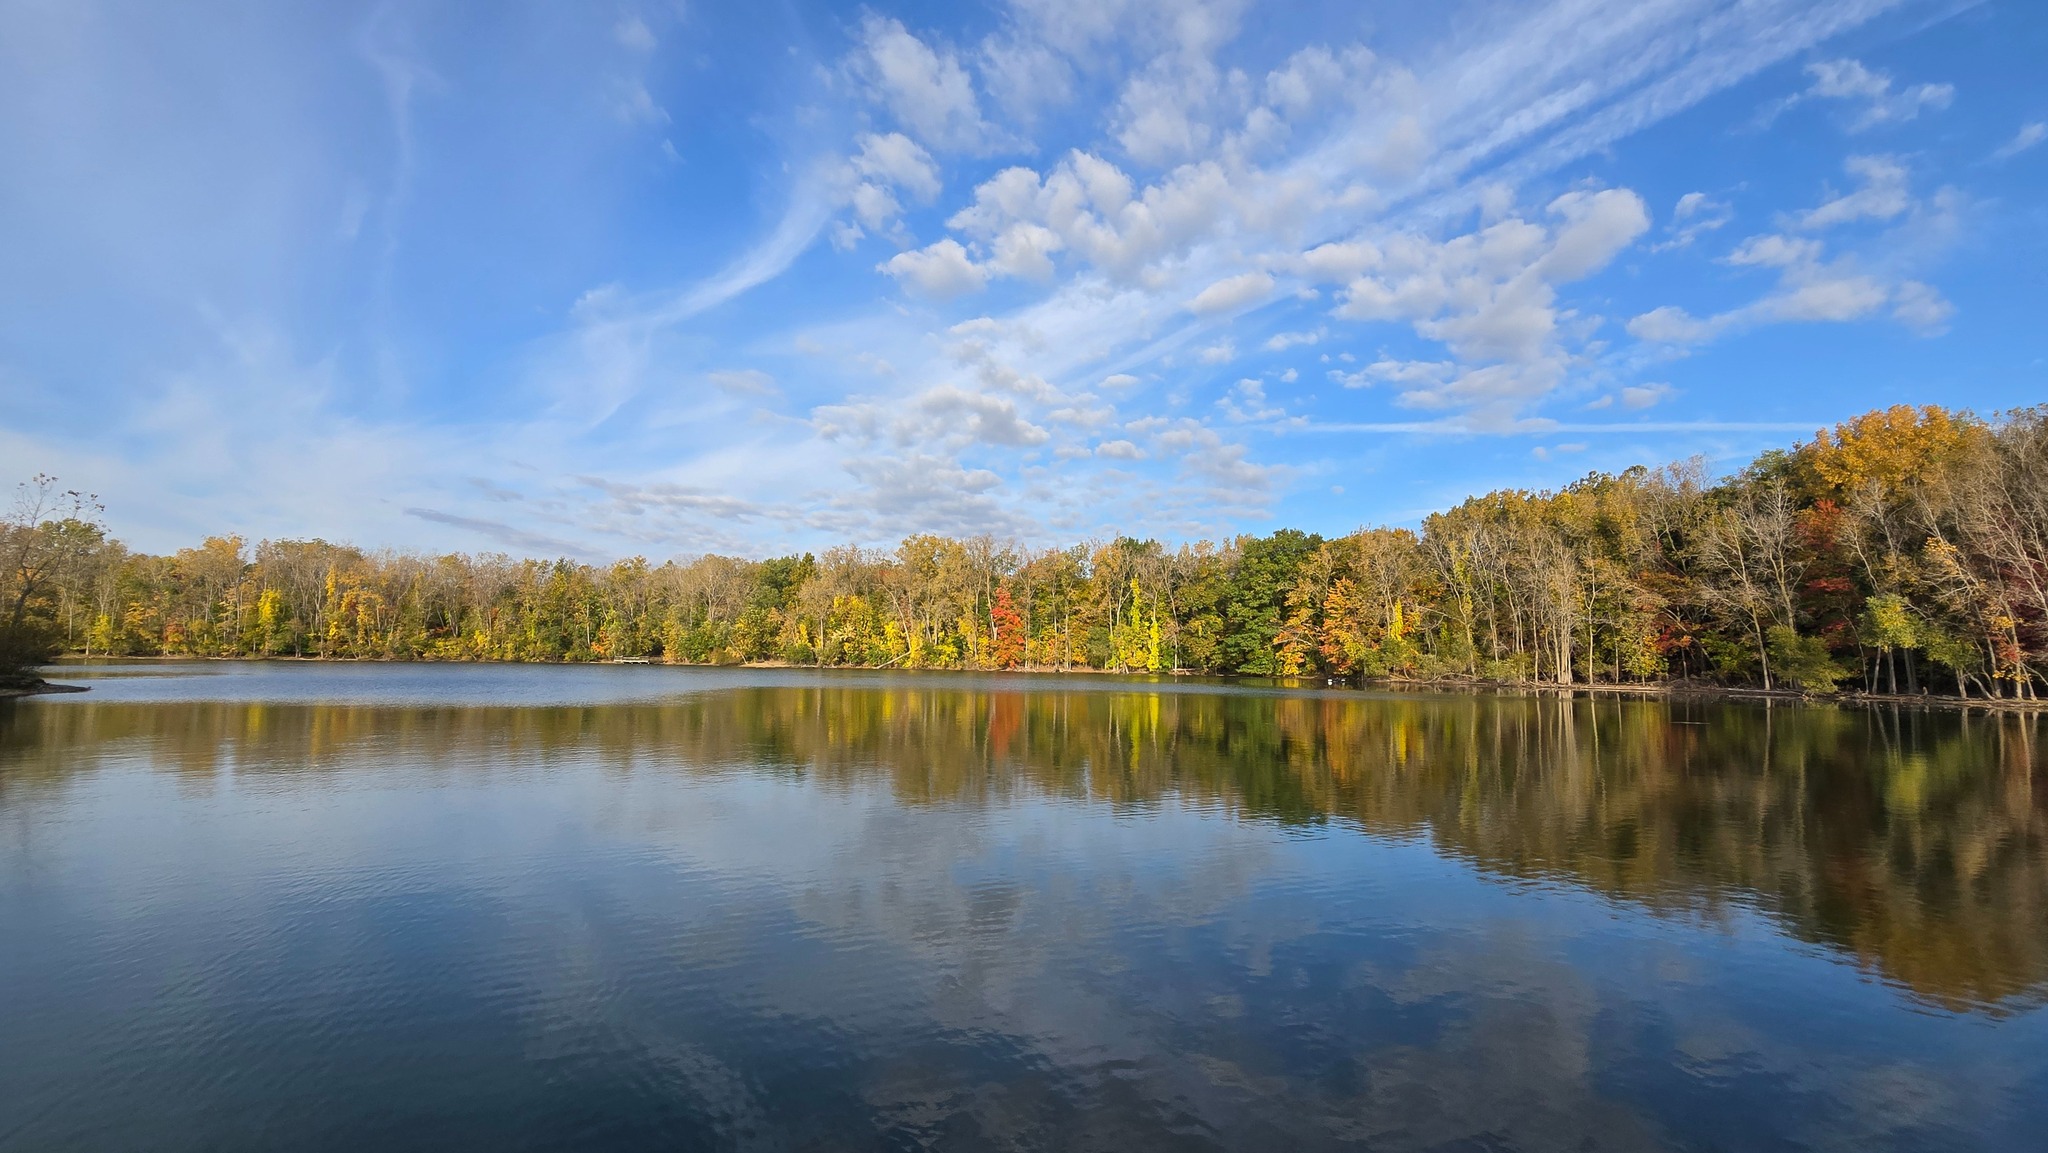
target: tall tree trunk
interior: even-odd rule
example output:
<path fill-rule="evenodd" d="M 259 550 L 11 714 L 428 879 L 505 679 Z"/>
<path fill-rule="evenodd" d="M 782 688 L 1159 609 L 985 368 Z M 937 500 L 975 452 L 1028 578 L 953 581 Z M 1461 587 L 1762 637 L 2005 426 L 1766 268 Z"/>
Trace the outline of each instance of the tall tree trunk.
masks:
<path fill-rule="evenodd" d="M 1763 680 L 1763 687 L 1767 692 L 1773 688 L 1768 658 L 1767 648 L 1764 631 L 1760 621 L 1752 616 L 1753 632 L 1757 641 Z"/>

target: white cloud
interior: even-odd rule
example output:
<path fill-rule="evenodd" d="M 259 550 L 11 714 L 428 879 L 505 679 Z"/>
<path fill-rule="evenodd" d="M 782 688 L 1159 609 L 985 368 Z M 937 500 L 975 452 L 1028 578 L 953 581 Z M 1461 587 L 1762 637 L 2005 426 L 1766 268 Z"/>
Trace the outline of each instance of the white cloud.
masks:
<path fill-rule="evenodd" d="M 1227 442 L 1215 430 L 1191 420 L 1181 419 L 1156 435 L 1155 442 L 1161 451 L 1177 461 L 1185 474 L 1227 488 L 1263 491 L 1285 470 L 1250 462 L 1244 445 Z"/>
<path fill-rule="evenodd" d="M 1668 399 L 1675 394 L 1675 390 L 1668 383 L 1648 383 L 1641 385 L 1623 387 L 1619 393 L 1621 405 L 1631 410 L 1641 410 L 1650 408 Z"/>
<path fill-rule="evenodd" d="M 1764 303 L 1765 314 L 1775 320 L 1844 322 L 1862 318 L 1882 309 L 1891 293 L 1877 278 L 1833 269 L 1815 269 L 1812 274 L 1794 277 L 1788 281 L 1788 290 L 1768 298 Z"/>
<path fill-rule="evenodd" d="M 854 66 L 899 123 L 931 147 L 956 150 L 980 147 L 989 136 L 970 77 L 953 52 L 936 50 L 908 31 L 899 20 L 870 13 L 862 21 L 859 53 Z"/>
<path fill-rule="evenodd" d="M 664 124 L 670 122 L 669 114 L 655 100 L 644 84 L 637 80 L 618 80 L 613 83 L 611 102 L 613 114 L 622 122 L 630 124 Z"/>
<path fill-rule="evenodd" d="M 992 254 L 988 262 L 989 270 L 998 274 L 1029 281 L 1044 282 L 1052 279 L 1056 271 L 1053 256 L 1065 248 L 1065 241 L 1052 230 L 1036 224 L 1017 223 L 1004 230 L 991 242 Z"/>
<path fill-rule="evenodd" d="M 962 426 L 971 438 L 982 443 L 1014 447 L 1028 447 L 1045 443 L 1050 436 L 1045 430 L 1021 418 L 1014 403 L 1004 398 L 943 386 L 927 393 L 919 402 L 919 409 L 949 426 Z"/>
<path fill-rule="evenodd" d="M 967 467 L 948 457 L 917 453 L 851 459 L 843 466 L 859 487 L 831 499 L 834 516 L 821 519 L 838 539 L 886 539 L 903 531 L 939 532 L 965 536 L 994 531 L 1013 535 L 1026 527 L 996 496 L 1003 488 L 1003 478 L 991 469 Z"/>
<path fill-rule="evenodd" d="M 781 393 L 772 375 L 756 369 L 714 371 L 706 374 L 706 379 L 717 388 L 728 393 L 775 397 Z"/>
<path fill-rule="evenodd" d="M 1355 240 L 1321 244 L 1284 263 L 1285 270 L 1297 273 L 1314 284 L 1345 284 L 1379 265 L 1382 259 L 1381 250 L 1367 241 Z"/>
<path fill-rule="evenodd" d="M 1564 194 L 1551 202 L 1547 211 L 1568 221 L 1555 235 L 1551 248 L 1534 270 L 1545 280 L 1555 284 L 1579 280 L 1602 268 L 1650 227 L 1647 209 L 1639 196 L 1625 188 L 1590 192 L 1577 191 Z"/>
<path fill-rule="evenodd" d="M 1269 351 L 1282 352 L 1294 347 L 1315 345 L 1327 334 L 1325 330 L 1320 329 L 1309 331 L 1276 333 L 1265 342 L 1262 347 Z"/>
<path fill-rule="evenodd" d="M 1030 244 L 1038 251 L 1048 250 L 1048 238 L 1120 281 L 1144 280 L 1160 260 L 1181 254 L 1222 219 L 1235 197 L 1223 169 L 1213 161 L 1179 168 L 1160 183 L 1138 191 L 1130 177 L 1113 164 L 1088 152 L 1074 151 L 1044 176 L 1024 166 L 1005 169 L 976 188 L 974 204 L 951 217 L 949 227 L 1000 246 L 1022 234 L 1043 238 Z"/>
<path fill-rule="evenodd" d="M 1744 239 L 1724 259 L 1730 266 L 1774 270 L 1779 278 L 1773 289 L 1751 304 L 1699 318 L 1676 306 L 1661 306 L 1630 319 L 1626 330 L 1640 341 L 1673 347 L 1700 345 L 1727 333 L 1766 324 L 1807 322 L 1836 323 L 1864 320 L 1884 313 L 1923 336 L 1943 333 L 1955 309 L 1935 288 L 1905 275 L 1912 264 L 1949 241 L 1962 203 L 1954 189 L 1941 189 L 1924 204 L 1910 195 L 1907 169 L 1893 157 L 1856 155 L 1845 163 L 1861 186 L 1851 192 L 1832 196 L 1816 208 L 1790 215 L 1787 223 L 1810 232 L 1865 221 L 1899 221 L 1859 259 L 1853 254 L 1830 258 L 1820 238 L 1769 232 Z"/>
<path fill-rule="evenodd" d="M 859 149 L 852 161 L 853 168 L 862 176 L 893 185 L 926 202 L 937 196 L 941 187 L 937 168 L 929 152 L 901 133 L 875 134 L 866 132 L 855 139 Z"/>
<path fill-rule="evenodd" d="M 891 236 L 901 244 L 908 244 L 909 236 L 898 220 L 904 209 L 896 193 L 900 189 L 918 203 L 929 203 L 942 189 L 937 165 L 926 150 L 902 133 L 863 133 L 856 138 L 857 151 L 847 160 L 842 179 L 852 186 L 845 194 L 859 225 L 840 224 L 833 236 L 834 245 L 844 250 L 852 247 L 870 231 Z"/>
<path fill-rule="evenodd" d="M 1911 205 L 1907 170 L 1894 158 L 1886 156 L 1854 156 L 1845 161 L 1845 169 L 1860 181 L 1861 187 L 1851 192 L 1837 196 L 1802 214 L 1797 219 L 1800 227 L 1811 230 L 1825 228 L 1866 219 L 1889 220 L 1904 214 Z"/>
<path fill-rule="evenodd" d="M 1626 327 L 1630 334 L 1647 342 L 1678 346 L 1702 344 L 1731 331 L 1775 323 L 1816 322 L 1840 323 L 1864 319 L 1878 313 L 1889 303 L 1900 302 L 1904 317 L 1929 318 L 1949 306 L 1929 289 L 1890 285 L 1843 262 L 1828 264 L 1816 262 L 1785 269 L 1777 289 L 1751 305 L 1704 318 L 1694 318 L 1680 308 L 1664 306 L 1633 318 Z M 1934 326 L 1921 323 L 1914 326 L 1926 330 Z"/>
<path fill-rule="evenodd" d="M 1701 343 L 1711 339 L 1722 327 L 1713 321 L 1695 318 L 1682 308 L 1674 306 L 1662 306 L 1630 319 L 1625 329 L 1637 339 L 1653 343 L 1673 345 L 1685 345 Z"/>
<path fill-rule="evenodd" d="M 1924 335 L 1937 335 L 1946 330 L 1947 323 L 1954 315 L 1955 307 L 1931 287 L 1918 281 L 1906 281 L 1896 286 L 1891 295 L 1894 318 Z"/>
<path fill-rule="evenodd" d="M 861 183 L 851 193 L 851 204 L 860 225 L 869 230 L 881 230 L 900 214 L 901 206 L 892 193 L 885 188 L 869 183 Z"/>
<path fill-rule="evenodd" d="M 1289 416 L 1284 409 L 1269 402 L 1262 381 L 1255 378 L 1242 378 L 1228 392 L 1217 400 L 1216 405 L 1229 420 L 1239 423 L 1281 420 Z"/>
<path fill-rule="evenodd" d="M 955 452 L 976 444 L 1012 448 L 1029 448 L 1045 444 L 1052 434 L 1026 418 L 1012 399 L 950 385 L 938 385 L 898 404 L 863 399 L 819 407 L 812 413 L 812 424 L 822 439 L 861 445 L 882 443 L 923 454 Z"/>
<path fill-rule="evenodd" d="M 614 38 L 622 46 L 632 51 L 644 53 L 653 51 L 657 46 L 657 39 L 648 24 L 638 14 L 625 14 L 618 20 L 613 29 Z"/>
<path fill-rule="evenodd" d="M 1104 127 L 1130 163 L 1164 169 L 1155 176 L 1084 149 L 993 174 L 947 222 L 962 247 L 918 256 L 949 291 L 969 291 L 998 276 L 1056 286 L 1037 308 L 1090 310 L 1114 296 L 1142 319 L 1123 336 L 1099 335 L 1086 354 L 1130 366 L 1177 355 L 1220 364 L 1222 346 L 1183 348 L 1189 334 L 1161 332 L 1160 303 L 1224 314 L 1269 293 L 1316 300 L 1316 284 L 1340 285 L 1339 317 L 1400 322 L 1450 350 L 1458 370 L 1409 389 L 1408 404 L 1523 404 L 1552 390 L 1582 352 L 1596 352 L 1598 318 L 1559 301 L 1561 287 L 1600 272 L 1649 228 L 1647 208 L 1628 189 L 1580 190 L 1554 198 L 1543 216 L 1513 218 L 1513 187 L 1539 184 L 1542 174 L 1868 17 L 1870 0 L 1825 9 L 1792 0 L 1761 0 L 1771 12 L 1736 12 L 1685 0 L 1653 15 L 1615 0 L 1586 0 L 1614 20 L 1552 7 L 1527 8 L 1477 26 L 1471 50 L 1417 75 L 1361 49 L 1304 48 L 1265 76 L 1242 76 L 1215 55 L 1235 17 L 1211 12 L 1180 28 L 1180 7 L 1034 0 L 1010 8 L 975 58 L 986 91 L 1002 86 L 1020 118 L 1105 80 L 1117 96 Z M 1698 192 L 1680 199 L 1659 247 L 1689 244 L 1731 219 L 1729 206 Z M 1485 228 L 1426 253 L 1429 222 L 1452 218 L 1483 201 Z M 1301 333 L 1267 337 L 1268 350 L 1284 351 Z M 1360 229 L 1394 203 L 1401 214 Z M 1238 269 L 1260 268 L 1271 288 Z"/>
<path fill-rule="evenodd" d="M 1733 211 L 1730 205 L 1713 199 L 1705 193 L 1696 191 L 1685 194 L 1678 200 L 1665 230 L 1666 240 L 1652 246 L 1652 251 L 1665 251 L 1688 247 L 1705 234 L 1722 228 L 1733 219 Z"/>
<path fill-rule="evenodd" d="M 1453 378 L 1411 388 L 1402 401 L 1425 408 L 1484 404 L 1499 413 L 1542 395 L 1561 379 L 1565 358 L 1559 343 L 1556 287 L 1597 273 L 1649 227 L 1648 213 L 1639 196 L 1625 189 L 1567 192 L 1546 206 L 1557 224 L 1551 228 L 1513 216 L 1442 243 L 1409 233 L 1382 243 L 1378 273 L 1352 281 L 1335 315 L 1354 320 L 1406 321 L 1419 336 L 1443 343 L 1460 362 L 1473 367 Z"/>
<path fill-rule="evenodd" d="M 1216 364 L 1227 363 L 1236 357 L 1236 350 L 1233 342 L 1227 338 L 1212 345 L 1199 349 L 1198 358 L 1203 364 Z"/>
<path fill-rule="evenodd" d="M 1772 267 L 1781 268 L 1818 261 L 1823 250 L 1822 242 L 1809 238 L 1797 238 L 1776 234 L 1767 234 L 1747 238 L 1725 258 L 1728 263 L 1739 266 Z"/>
<path fill-rule="evenodd" d="M 896 278 L 911 290 L 922 296 L 942 300 L 981 290 L 986 285 L 986 272 L 972 261 L 966 250 L 956 240 L 945 238 L 923 249 L 903 252 L 876 267 Z"/>
<path fill-rule="evenodd" d="M 1324 45 L 1312 45 L 1295 52 L 1281 67 L 1267 74 L 1263 87 L 1266 104 L 1291 118 L 1299 119 L 1320 108 L 1338 103 L 1364 90 L 1364 80 L 1377 61 L 1374 54 L 1360 44 L 1335 54 Z"/>
<path fill-rule="evenodd" d="M 1229 43 L 1244 4 L 1165 0 L 1025 0 L 995 13 L 986 37 L 963 45 L 880 16 L 852 19 L 857 47 L 827 83 L 866 82 L 857 107 L 793 97 L 834 134 L 824 220 L 790 236 L 808 244 L 826 226 L 844 243 L 875 233 L 909 249 L 878 266 L 910 293 L 944 299 L 1008 279 L 989 329 L 953 333 L 928 310 L 891 303 L 796 332 L 745 330 L 760 321 L 741 305 L 699 331 L 660 330 L 788 267 L 787 254 L 672 307 L 646 300 L 659 322 L 607 325 L 634 298 L 626 287 L 594 294 L 577 319 L 589 321 L 604 397 L 688 394 L 728 412 L 759 370 L 709 374 L 690 360 L 706 342 L 730 341 L 711 363 L 761 363 L 816 396 L 849 387 L 886 387 L 827 444 L 825 410 L 794 452 L 818 525 L 859 533 L 891 527 L 1002 526 L 1079 499 L 1093 470 L 1124 461 L 1137 522 L 1201 494 L 1185 486 L 1274 478 L 1226 435 L 1169 425 L 1098 445 L 1089 430 L 1117 416 L 1088 389 L 1171 415 L 1199 403 L 1197 361 L 1236 353 L 1215 326 L 1189 322 L 1189 307 L 1218 316 L 1270 299 L 1277 323 L 1237 334 L 1279 352 L 1323 338 L 1324 308 L 1358 306 L 1362 279 L 1401 294 L 1387 319 L 1448 350 L 1391 352 L 1356 374 L 1358 383 L 1397 383 L 1409 405 L 1461 407 L 1540 398 L 1597 351 L 1595 302 L 1570 299 L 1564 286 L 1609 266 L 1642 232 L 1615 193 L 1575 192 L 1515 222 L 1515 189 L 1549 189 L 1604 169 L 1598 151 L 1649 122 L 1863 19 L 1876 0 L 1758 0 L 1738 7 L 1695 0 L 1477 6 L 1441 50 L 1415 51 L 1416 72 L 1361 49 L 1277 41 L 1300 26 L 1264 18 L 1241 52 Z M 911 242 L 902 214 L 945 195 L 961 153 L 1007 149 L 1030 123 L 1081 131 L 1017 154 L 1036 158 L 944 202 L 954 229 Z M 635 478 L 621 508 L 682 508 L 716 486 Z M 788 349 L 836 324 L 831 357 L 799 369 L 756 353 Z M 1245 420 L 1274 408 L 1261 385 L 1234 388 L 1225 416 Z M 1679 209 L 1655 239 L 1693 241 L 1716 215 Z M 1895 285 L 1881 310 L 1928 319 L 1941 308 Z M 1476 207 L 1484 224 L 1461 250 L 1418 258 L 1406 238 L 1450 250 Z M 1178 481 L 1166 477 L 1159 453 L 1197 454 Z M 843 465 L 860 491 L 833 493 L 829 470 Z M 596 16 L 600 48 L 619 55 L 605 36 L 617 9 Z M 881 439 L 873 456 L 853 448 L 862 427 Z M 896 365 L 885 381 L 854 362 Z M 1080 94 L 1107 106 L 1066 109 Z M 1864 271 L 1891 286 L 1890 270 Z"/>
<path fill-rule="evenodd" d="M 1076 403 L 1047 411 L 1045 419 L 1086 431 L 1103 428 L 1115 423 L 1118 414 L 1112 406 L 1093 404 L 1091 398 L 1079 398 Z"/>
<path fill-rule="evenodd" d="M 1249 272 L 1217 281 L 1207 286 L 1190 301 L 1188 308 L 1199 314 L 1209 314 L 1233 311 L 1263 299 L 1273 291 L 1274 279 L 1266 272 Z"/>
<path fill-rule="evenodd" d="M 1892 92 L 1893 79 L 1889 74 L 1869 69 L 1857 60 L 1842 59 L 1811 63 L 1806 70 L 1813 83 L 1803 93 L 1780 105 L 1776 111 L 1782 111 L 1803 100 L 1834 100 L 1858 106 L 1848 125 L 1850 132 L 1861 132 L 1883 124 L 1912 121 L 1924 110 L 1943 110 L 1953 101 L 1954 87 L 1945 83 L 1923 83 Z"/>
<path fill-rule="evenodd" d="M 1382 359 L 1353 372 L 1332 369 L 1328 375 L 1330 379 L 1348 388 L 1365 388 L 1377 383 L 1390 383 L 1423 388 L 1439 386 L 1457 374 L 1459 368 L 1454 362 L 1406 361 Z"/>
<path fill-rule="evenodd" d="M 1992 159 L 1998 161 L 2008 160 L 2039 145 L 2048 139 L 2048 122 L 2035 121 L 2025 124 L 2018 130 L 2013 139 L 1992 153 Z"/>
<path fill-rule="evenodd" d="M 985 38 L 980 49 L 979 72 L 985 87 L 1000 109 L 1012 120 L 1028 126 L 1034 123 L 1042 109 L 1063 105 L 1073 98 L 1074 70 L 1054 49 L 1032 38 L 1013 34 Z"/>
<path fill-rule="evenodd" d="M 1219 98 L 1229 99 L 1231 86 L 1206 59 L 1160 59 L 1147 71 L 1131 79 L 1124 89 L 1113 117 L 1115 137 L 1127 155 L 1140 164 L 1159 169 L 1207 153 L 1215 134 L 1207 115 Z"/>
<path fill-rule="evenodd" d="M 1679 347 L 1703 344 L 1729 332 L 1767 324 L 1808 322 L 1841 323 L 1866 319 L 1890 308 L 1892 317 L 1923 335 L 1938 335 L 1954 312 L 1952 306 L 1927 284 L 1912 280 L 1892 280 L 1848 257 L 1828 260 L 1821 242 L 1812 238 L 1767 234 L 1747 239 L 1726 258 L 1732 265 L 1776 270 L 1779 280 L 1773 290 L 1751 304 L 1707 317 L 1695 317 L 1677 306 L 1663 306 L 1634 317 L 1625 325 L 1629 334 L 1646 343 Z"/>

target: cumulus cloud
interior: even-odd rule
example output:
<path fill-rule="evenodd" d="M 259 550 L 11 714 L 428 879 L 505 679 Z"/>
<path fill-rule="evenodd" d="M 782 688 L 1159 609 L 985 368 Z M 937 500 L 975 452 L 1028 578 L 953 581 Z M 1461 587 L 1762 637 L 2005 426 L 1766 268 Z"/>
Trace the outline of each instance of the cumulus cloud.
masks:
<path fill-rule="evenodd" d="M 938 385 L 902 403 L 858 401 L 820 407 L 813 412 L 812 423 L 823 439 L 866 445 L 880 442 L 923 452 L 956 451 L 975 444 L 1013 448 L 1035 447 L 1048 442 L 1051 433 L 1022 416 L 1014 400 L 952 385 Z"/>
<path fill-rule="evenodd" d="M 918 407 L 923 413 L 939 420 L 943 427 L 958 427 L 974 440 L 991 445 L 1014 447 L 1029 447 L 1045 443 L 1049 438 L 1047 431 L 1021 418 L 1014 403 L 1009 399 L 943 386 L 927 393 L 919 400 Z"/>
<path fill-rule="evenodd" d="M 908 235 L 898 220 L 904 209 L 896 193 L 901 190 L 917 203 L 929 203 L 941 189 L 938 167 L 928 152 L 906 135 L 894 132 L 885 134 L 864 133 L 856 138 L 857 149 L 846 163 L 844 179 L 852 185 L 846 196 L 858 224 L 843 225 L 834 239 L 837 247 L 850 248 L 868 232 L 885 232 L 907 243 Z"/>
<path fill-rule="evenodd" d="M 1239 94 L 1230 89 L 1243 85 L 1242 76 L 1233 76 L 1231 85 L 1206 59 L 1161 59 L 1126 84 L 1113 115 L 1113 134 L 1129 158 L 1149 167 L 1164 167 L 1207 153 L 1215 135 L 1209 116 L 1215 104 Z"/>
<path fill-rule="evenodd" d="M 850 163 L 861 176 L 901 188 L 922 201 L 928 201 L 937 196 L 941 187 L 937 166 L 926 150 L 902 133 L 883 134 L 865 133 L 855 138 L 859 149 Z"/>
<path fill-rule="evenodd" d="M 862 183 L 855 188 L 849 199 L 857 219 L 866 229 L 877 230 L 884 228 L 900 214 L 901 207 L 895 196 L 887 189 L 874 184 Z"/>
<path fill-rule="evenodd" d="M 1483 360 L 1530 360 L 1541 354 L 1555 327 L 1554 290 L 1558 284 L 1582 278 L 1606 264 L 1648 226 L 1647 213 L 1639 197 L 1625 190 L 1569 194 L 1554 200 L 1549 210 L 1563 222 L 1555 231 L 1516 217 L 1441 243 L 1410 234 L 1388 242 L 1381 273 L 1351 282 L 1336 315 L 1357 320 L 1399 320 L 1413 323 L 1418 334 L 1444 342 L 1463 358 Z"/>
<path fill-rule="evenodd" d="M 1712 338 L 1722 327 L 1713 322 L 1695 318 L 1684 309 L 1676 306 L 1661 306 L 1627 321 L 1626 329 L 1630 335 L 1647 342 L 1671 345 L 1686 345 L 1702 343 Z"/>
<path fill-rule="evenodd" d="M 853 458 L 845 463 L 845 470 L 858 487 L 831 499 L 833 517 L 821 518 L 841 539 L 882 538 L 905 531 L 939 532 L 965 536 L 989 532 L 1016 533 L 1025 525 L 996 498 L 1004 479 L 991 469 L 964 466 L 956 460 L 932 454 L 907 454 Z"/>
<path fill-rule="evenodd" d="M 1010 120 L 1028 126 L 1033 124 L 1043 109 L 1064 105 L 1074 96 L 1074 69 L 1062 55 L 1040 40 L 1013 32 L 1007 35 L 992 34 L 981 43 L 978 70 L 986 89 L 999 108 Z"/>
<path fill-rule="evenodd" d="M 1023 280 L 1042 282 L 1052 280 L 1056 271 L 1053 257 L 1065 247 L 1064 239 L 1052 230 L 1036 224 L 1018 223 L 1000 233 L 991 242 L 992 254 L 986 265 L 990 272 Z"/>
<path fill-rule="evenodd" d="M 1190 301 L 1189 308 L 1199 314 L 1207 314 L 1234 311 L 1263 299 L 1273 291 L 1274 279 L 1266 272 L 1249 272 L 1217 281 L 1207 286 Z"/>
<path fill-rule="evenodd" d="M 894 277 L 908 289 L 922 296 L 942 300 L 981 290 L 986 285 L 986 271 L 973 261 L 964 247 L 950 237 L 921 249 L 900 253 L 876 267 Z"/>
<path fill-rule="evenodd" d="M 1379 265 L 1383 255 L 1375 245 L 1363 240 L 1325 243 L 1282 262 L 1282 267 L 1314 284 L 1346 284 Z"/>
<path fill-rule="evenodd" d="M 1159 261 L 1182 252 L 1221 219 L 1236 196 L 1221 166 L 1209 161 L 1177 169 L 1160 183 L 1140 190 L 1126 173 L 1105 159 L 1077 149 L 1043 175 L 1025 166 L 1004 169 L 976 189 L 974 203 L 949 220 L 949 227 L 1001 249 L 1007 244 L 1046 252 L 1068 250 L 1092 266 L 1121 281 L 1139 280 Z"/>
<path fill-rule="evenodd" d="M 1261 490 L 1268 488 L 1283 470 L 1250 462 L 1244 445 L 1227 441 L 1215 430 L 1192 420 L 1183 419 L 1172 423 L 1153 438 L 1161 452 L 1177 462 L 1185 475 L 1232 489 Z"/>
<path fill-rule="evenodd" d="M 1366 388 L 1378 383 L 1388 383 L 1423 388 L 1439 386 L 1459 373 L 1457 364 L 1449 361 L 1407 361 L 1382 358 L 1356 371 L 1330 370 L 1328 378 L 1348 388 Z"/>
<path fill-rule="evenodd" d="M 1377 63 L 1375 55 L 1362 45 L 1354 45 L 1337 52 L 1324 45 L 1311 45 L 1295 52 L 1278 68 L 1268 73 L 1263 83 L 1263 94 L 1267 105 L 1297 121 L 1317 110 L 1340 104 L 1364 91 L 1366 79 Z"/>
<path fill-rule="evenodd" d="M 1288 416 L 1283 408 L 1269 401 L 1263 382 L 1255 378 L 1242 378 L 1226 394 L 1217 400 L 1216 405 L 1228 420 L 1239 423 L 1280 420 Z"/>
<path fill-rule="evenodd" d="M 1264 342 L 1262 347 L 1269 351 L 1280 352 L 1299 346 L 1312 346 L 1319 342 L 1326 334 L 1325 330 L 1318 329 L 1310 331 L 1277 333 Z"/>
<path fill-rule="evenodd" d="M 947 149 L 973 149 L 982 145 L 990 135 L 969 75 L 954 52 L 935 49 L 907 30 L 899 20 L 870 13 L 863 20 L 854 68 L 897 122 L 931 147 Z"/>
<path fill-rule="evenodd" d="M 1550 226 L 1513 216 L 1442 243 L 1412 233 L 1383 241 L 1376 271 L 1350 282 L 1334 315 L 1351 320 L 1406 322 L 1422 337 L 1444 344 L 1466 369 L 1451 378 L 1419 383 L 1402 394 L 1402 402 L 1420 407 L 1485 406 L 1499 414 L 1545 393 L 1561 379 L 1566 357 L 1560 343 L 1557 288 L 1597 273 L 1649 228 L 1648 212 L 1640 197 L 1626 189 L 1566 192 L 1545 206 Z"/>

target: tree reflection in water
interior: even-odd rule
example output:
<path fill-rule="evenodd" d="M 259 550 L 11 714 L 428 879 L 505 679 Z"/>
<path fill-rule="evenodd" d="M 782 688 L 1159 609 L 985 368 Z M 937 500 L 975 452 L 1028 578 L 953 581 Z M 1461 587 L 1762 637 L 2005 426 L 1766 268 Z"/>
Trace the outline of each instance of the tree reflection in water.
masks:
<path fill-rule="evenodd" d="M 1731 902 L 1759 907 L 1796 937 L 1839 952 L 1933 1006 L 2004 1013 L 2037 1003 L 2048 984 L 2048 789 L 2042 789 L 2041 721 L 2023 716 L 1472 695 L 1418 696 L 1201 690 L 1185 684 L 1007 688 L 937 681 L 735 688 L 667 702 L 531 708 L 271 704 L 212 702 L 0 708 L 0 794 L 59 787 L 67 777 L 134 750 L 202 787 L 222 772 L 362 772 L 383 752 L 454 774 L 567 756 L 597 757 L 620 772 L 785 773 L 848 789 L 885 784 L 901 803 L 975 806 L 1031 794 L 1102 806 L 1150 806 L 1169 799 L 1218 807 L 1242 819 L 1308 826 L 1337 820 L 1379 837 L 1420 838 L 1496 877 L 1576 885 L 1668 915 L 1716 919 Z"/>

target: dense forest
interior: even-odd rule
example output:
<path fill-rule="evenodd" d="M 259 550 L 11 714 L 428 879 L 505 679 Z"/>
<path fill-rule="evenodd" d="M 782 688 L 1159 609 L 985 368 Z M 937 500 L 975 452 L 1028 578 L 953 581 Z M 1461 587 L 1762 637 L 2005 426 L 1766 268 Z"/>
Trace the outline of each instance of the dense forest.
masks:
<path fill-rule="evenodd" d="M 1820 692 L 1839 689 L 2035 699 L 2048 655 L 2048 405 L 1983 419 L 1966 412 L 1900 406 L 1857 417 L 1716 481 L 1700 461 L 1589 476 L 1556 492 L 1495 491 L 1426 518 L 1419 530 L 1374 527 L 1332 539 L 1294 530 L 1176 546 L 1131 537 L 1041 550 L 991 539 L 912 536 L 891 552 L 853 547 L 761 560 L 712 555 L 654 563 L 638 557 L 609 564 L 368 550 L 317 540 L 210 539 L 166 557 L 134 553 L 106 535 L 93 499 L 37 477 L 0 531 L 0 644 L 17 664 L 54 654 L 424 660 L 758 662 L 911 668 L 1102 670 L 1575 684 L 1685 680 Z"/>

